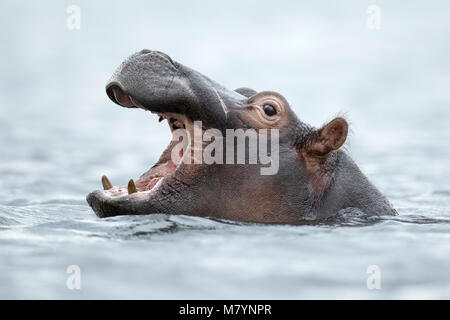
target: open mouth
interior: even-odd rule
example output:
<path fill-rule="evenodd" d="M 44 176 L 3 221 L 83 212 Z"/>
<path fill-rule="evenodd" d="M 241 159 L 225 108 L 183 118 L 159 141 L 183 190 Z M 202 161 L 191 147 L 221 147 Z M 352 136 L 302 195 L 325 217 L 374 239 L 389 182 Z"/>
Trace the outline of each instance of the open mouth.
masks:
<path fill-rule="evenodd" d="M 168 146 L 162 154 L 156 164 L 151 167 L 148 171 L 144 173 L 135 181 L 132 178 L 127 185 L 113 185 L 106 176 L 102 177 L 103 192 L 105 196 L 115 198 L 129 195 L 138 196 L 144 195 L 148 196 L 156 191 L 166 182 L 175 176 L 178 169 L 183 162 L 184 158 L 188 156 L 188 152 L 184 152 L 185 148 L 180 149 L 180 153 L 177 157 L 178 161 L 174 160 L 172 156 L 172 150 L 175 144 L 181 143 L 174 138 L 173 134 L 175 130 L 188 130 L 193 127 L 193 121 L 186 115 L 168 112 L 157 112 L 153 111 L 148 108 L 139 105 L 137 106 L 133 104 L 131 107 L 138 107 L 150 111 L 158 116 L 158 122 L 166 121 L 172 134 L 172 138 Z M 132 97 L 128 97 L 126 101 L 132 101 Z M 190 137 L 187 133 L 184 137 Z"/>

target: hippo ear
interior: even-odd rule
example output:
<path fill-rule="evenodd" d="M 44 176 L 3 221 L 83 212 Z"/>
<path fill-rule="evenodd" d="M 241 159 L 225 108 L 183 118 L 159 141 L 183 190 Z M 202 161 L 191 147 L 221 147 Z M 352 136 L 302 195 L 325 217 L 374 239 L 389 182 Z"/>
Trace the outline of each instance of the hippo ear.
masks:
<path fill-rule="evenodd" d="M 245 87 L 241 87 L 234 90 L 234 91 L 248 98 L 249 98 L 254 95 L 258 92 L 250 88 Z"/>
<path fill-rule="evenodd" d="M 334 119 L 317 131 L 315 137 L 312 138 L 307 145 L 306 150 L 307 154 L 313 156 L 323 156 L 327 155 L 331 151 L 339 149 L 344 143 L 347 137 L 348 131 L 348 124 L 345 119 L 339 117 Z"/>

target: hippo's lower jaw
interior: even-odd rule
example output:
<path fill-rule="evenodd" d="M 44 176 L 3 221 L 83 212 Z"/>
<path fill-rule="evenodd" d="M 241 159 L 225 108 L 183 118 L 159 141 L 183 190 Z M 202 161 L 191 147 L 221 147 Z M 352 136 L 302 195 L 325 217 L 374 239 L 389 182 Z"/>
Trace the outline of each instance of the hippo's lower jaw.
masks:
<path fill-rule="evenodd" d="M 166 197 L 169 193 L 174 192 L 173 186 L 182 181 L 182 174 L 178 175 L 182 169 L 183 161 L 188 162 L 185 158 L 189 156 L 187 152 L 183 155 L 183 149 L 180 150 L 180 160 L 178 164 L 172 160 L 172 150 L 177 142 L 175 138 L 171 142 L 154 166 L 135 181 L 131 179 L 127 186 L 123 185 L 113 186 L 106 176 L 101 177 L 104 190 L 97 190 L 88 194 L 87 201 L 94 211 L 99 217 L 103 217 L 132 214 L 143 214 L 159 212 L 164 213 L 166 209 L 160 199 Z M 187 116 L 173 113 L 155 112 L 151 111 L 159 116 L 159 122 L 166 120 L 172 133 L 178 129 L 184 129 L 188 131 L 193 131 L 194 123 Z"/>

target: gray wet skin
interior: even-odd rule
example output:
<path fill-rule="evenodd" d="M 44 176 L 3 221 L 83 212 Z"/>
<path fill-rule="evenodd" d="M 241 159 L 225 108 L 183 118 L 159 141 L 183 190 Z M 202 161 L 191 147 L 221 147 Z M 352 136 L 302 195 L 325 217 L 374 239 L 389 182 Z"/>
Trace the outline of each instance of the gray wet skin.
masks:
<path fill-rule="evenodd" d="M 268 223 L 294 223 L 306 220 L 327 218 L 346 211 L 362 212 L 368 216 L 397 214 L 389 202 L 365 176 L 347 154 L 340 149 L 347 138 L 348 125 L 344 118 L 337 117 L 322 127 L 317 129 L 299 120 L 283 96 L 273 91 L 256 92 L 248 88 L 228 90 L 200 73 L 174 61 L 167 55 L 157 51 L 143 50 L 132 55 L 121 64 L 106 87 L 107 94 L 114 102 L 124 107 L 140 107 L 177 123 L 173 129 L 184 127 L 191 131 L 194 121 L 202 120 L 203 129 L 216 128 L 223 132 L 227 129 L 279 129 L 279 169 L 276 175 L 261 175 L 262 164 L 180 164 L 175 171 L 157 172 L 158 168 L 169 168 L 171 151 L 175 143 L 171 142 L 153 169 L 143 175 L 165 176 L 151 192 L 144 185 L 148 182 L 144 177 L 128 185 L 113 187 L 107 178 L 103 179 L 104 190 L 97 190 L 88 194 L 87 201 L 99 217 L 161 213 L 212 217 L 240 221 Z M 277 112 L 268 116 L 263 109 L 269 103 Z"/>

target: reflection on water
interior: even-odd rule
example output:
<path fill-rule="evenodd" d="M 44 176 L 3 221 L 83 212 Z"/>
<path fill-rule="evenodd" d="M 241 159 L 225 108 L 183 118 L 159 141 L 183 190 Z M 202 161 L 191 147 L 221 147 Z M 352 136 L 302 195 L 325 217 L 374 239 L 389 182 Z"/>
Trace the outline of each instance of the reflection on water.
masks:
<path fill-rule="evenodd" d="M 217 9 L 210 2 L 194 1 L 175 7 L 143 1 L 125 7 L 121 4 L 79 1 L 82 20 L 79 32 L 65 29 L 65 4 L 40 4 L 3 1 L 0 7 L 4 27 L 0 29 L 0 39 L 7 44 L 1 51 L 0 170 L 0 298 L 383 298 L 450 298 L 450 172 L 449 85 L 448 38 L 450 23 L 447 18 L 448 3 L 437 1 L 424 7 L 414 1 L 407 13 L 400 4 L 384 4 L 381 31 L 375 32 L 365 29 L 365 8 L 357 1 L 347 2 L 345 11 L 322 0 L 308 6 L 290 1 L 276 8 L 239 3 L 239 11 L 233 7 Z M 361 168 L 394 204 L 400 216 L 375 218 L 347 215 L 327 221 L 297 225 L 259 225 L 184 216 L 156 215 L 98 219 L 86 204 L 84 195 L 100 186 L 100 176 L 106 174 L 117 184 L 140 175 L 154 163 L 170 138 L 166 126 L 158 125 L 155 117 L 138 110 L 126 110 L 113 105 L 105 95 L 104 86 L 111 73 L 125 56 L 144 47 L 161 50 L 231 88 L 249 85 L 258 90 L 273 89 L 285 95 L 301 119 L 318 126 L 339 112 L 346 112 L 354 129 L 346 148 Z M 69 265 L 79 265 L 82 273 L 82 290 L 68 290 L 66 269 Z M 367 290 L 367 267 L 380 266 L 382 290 Z M 274 19 L 259 19 L 269 13 Z"/>

